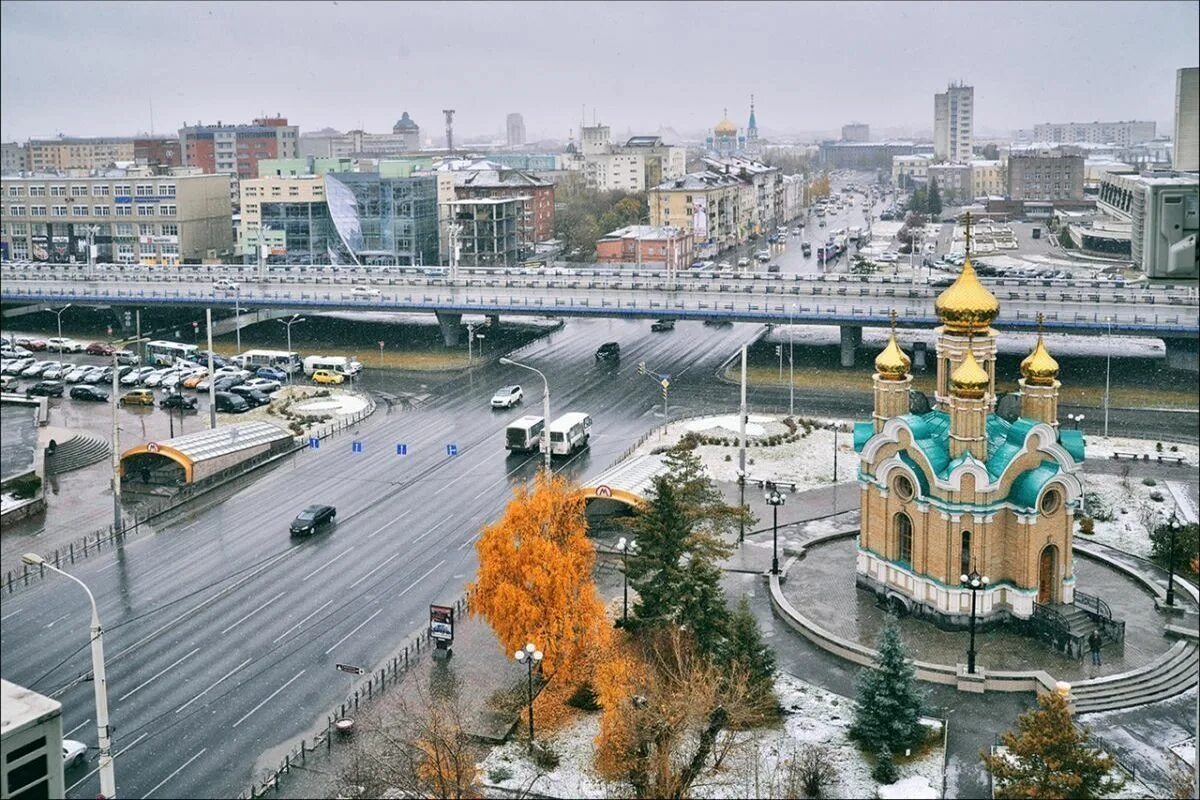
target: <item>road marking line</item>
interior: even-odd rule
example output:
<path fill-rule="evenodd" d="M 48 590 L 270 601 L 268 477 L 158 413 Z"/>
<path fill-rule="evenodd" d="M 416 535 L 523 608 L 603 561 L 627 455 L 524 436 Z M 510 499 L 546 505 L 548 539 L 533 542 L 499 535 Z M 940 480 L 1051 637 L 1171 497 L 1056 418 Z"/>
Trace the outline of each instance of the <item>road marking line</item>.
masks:
<path fill-rule="evenodd" d="M 232 630 L 246 620 L 272 603 L 276 600 L 283 596 L 286 592 L 281 592 L 239 619 L 221 631 L 222 635 Z"/>
<path fill-rule="evenodd" d="M 407 587 L 393 597 L 397 598 L 403 595 L 413 588 L 433 572 L 441 567 L 446 563 L 444 559 L 427 571 Z"/>
<path fill-rule="evenodd" d="M 411 508 L 400 514 L 371 533 L 365 538 L 371 538 L 402 518 L 411 512 Z"/>
<path fill-rule="evenodd" d="M 463 542 L 457 549 L 460 551 L 462 550 L 473 542 L 478 538 L 480 534 L 476 533 Z"/>
<path fill-rule="evenodd" d="M 306 669 L 301 671 L 261 702 L 243 716 L 230 727 L 234 728 L 237 727 L 250 716 L 294 682 L 302 676 L 306 671 Z"/>
<path fill-rule="evenodd" d="M 414 544 L 427 536 L 443 524 L 452 518 L 455 515 L 451 514 L 435 524 L 413 540 Z"/>
<path fill-rule="evenodd" d="M 151 789 L 143 796 L 143 800 L 147 800 L 159 789 L 179 773 L 207 751 L 207 748 L 203 748 L 191 758 L 167 776 L 166 778 Z"/>
<path fill-rule="evenodd" d="M 121 755 L 135 746 L 150 734 L 144 733 L 127 746 L 119 751 L 112 753 L 112 759 L 114 760 Z M 99 772 L 100 767 L 98 766 L 78 781 L 67 788 L 66 791 L 68 793 Z"/>
<path fill-rule="evenodd" d="M 14 616 L 22 611 L 24 609 L 18 609 L 2 617 L 0 617 L 0 621 L 6 620 Z"/>
<path fill-rule="evenodd" d="M 325 655 L 329 654 L 335 649 L 372 620 L 381 613 L 383 609 L 381 608 L 353 629 L 345 636 L 325 651 Z"/>
<path fill-rule="evenodd" d="M 58 622 L 64 620 L 70 615 L 69 611 L 67 614 L 64 614 L 55 620 L 50 623 L 46 625 L 46 628 L 52 628 Z"/>
<path fill-rule="evenodd" d="M 332 600 L 324 602 L 324 604 L 301 620 L 275 639 L 273 640 L 273 644 L 277 643 L 284 638 L 300 627 L 306 622 L 332 603 Z"/>
<path fill-rule="evenodd" d="M 397 552 L 366 573 L 348 587 L 350 589 L 354 588 L 380 569 L 396 558 L 400 556 L 401 552 Z"/>
<path fill-rule="evenodd" d="M 301 579 L 304 581 L 313 576 L 345 555 L 355 548 L 351 546 L 341 553 L 329 560 L 306 575 Z"/>
<path fill-rule="evenodd" d="M 197 700 L 253 660 L 249 658 L 227 673 L 200 693 L 175 710 L 177 714 L 189 705 Z"/>
<path fill-rule="evenodd" d="M 118 702 L 122 701 L 135 693 L 161 676 L 199 651 L 199 646 L 186 655 L 162 670 L 124 695 L 118 698 Z"/>
<path fill-rule="evenodd" d="M 66 738 L 80 729 L 92 721 L 90 718 L 63 734 L 63 737 Z"/>

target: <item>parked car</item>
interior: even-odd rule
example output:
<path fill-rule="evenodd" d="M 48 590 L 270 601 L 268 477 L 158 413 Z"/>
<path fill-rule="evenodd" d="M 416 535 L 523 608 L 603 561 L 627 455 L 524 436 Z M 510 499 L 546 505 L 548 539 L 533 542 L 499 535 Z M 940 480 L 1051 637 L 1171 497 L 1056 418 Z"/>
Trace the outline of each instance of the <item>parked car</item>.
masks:
<path fill-rule="evenodd" d="M 352 288 L 352 295 L 355 297 L 377 297 L 381 296 L 380 290 L 372 287 L 359 285 Z"/>
<path fill-rule="evenodd" d="M 779 273 L 781 269 L 780 265 L 776 263 L 772 263 L 767 266 L 767 273 Z"/>
<path fill-rule="evenodd" d="M 155 368 L 146 366 L 148 367 L 136 367 L 120 379 L 120 384 L 127 386 L 135 386 L 142 382 L 147 376 L 156 372 Z"/>
<path fill-rule="evenodd" d="M 82 381 L 84 377 L 95 368 L 91 365 L 78 365 L 67 371 L 63 377 L 63 380 L 68 383 L 78 383 Z"/>
<path fill-rule="evenodd" d="M 620 347 L 618 342 L 606 342 L 599 347 L 595 354 L 595 360 L 599 361 L 611 359 L 619 359 L 620 355 Z"/>
<path fill-rule="evenodd" d="M 96 387 L 86 386 L 73 386 L 69 393 L 70 399 L 99 402 L 107 402 L 109 399 L 109 393 Z"/>
<path fill-rule="evenodd" d="M 268 395 L 280 389 L 281 385 L 279 381 L 260 377 L 255 377 L 246 381 L 243 385 L 261 392 Z"/>
<path fill-rule="evenodd" d="M 227 278 L 221 278 L 213 283 L 214 290 L 221 292 L 234 292 L 238 290 L 238 284 L 235 282 Z"/>
<path fill-rule="evenodd" d="M 718 265 L 718 269 L 724 271 L 730 270 L 734 267 L 730 262 L 726 261 L 721 261 Z"/>
<path fill-rule="evenodd" d="M 117 361 L 118 364 L 124 366 L 137 366 L 140 362 L 140 357 L 131 351 L 125 349 L 116 351 Z"/>
<path fill-rule="evenodd" d="M 167 409 L 195 410 L 197 407 L 197 398 L 176 393 L 167 396 L 159 402 L 159 407 Z"/>
<path fill-rule="evenodd" d="M 237 375 L 226 375 L 224 376 L 217 376 L 214 380 L 214 390 L 217 392 L 228 392 L 230 388 L 237 386 L 243 383 L 244 379 Z"/>
<path fill-rule="evenodd" d="M 61 381 L 66 373 L 73 369 L 73 365 L 68 363 L 56 362 L 41 373 L 40 377 L 47 380 Z"/>
<path fill-rule="evenodd" d="M 64 337 L 52 337 L 47 340 L 47 350 L 75 353 L 84 351 L 84 345 L 72 339 Z"/>
<path fill-rule="evenodd" d="M 345 381 L 345 376 L 333 370 L 315 370 L 311 376 L 314 383 L 321 384 L 341 384 Z"/>
<path fill-rule="evenodd" d="M 47 341 L 28 337 L 22 337 L 15 340 L 15 344 L 24 347 L 32 352 L 43 351 L 47 349 Z"/>
<path fill-rule="evenodd" d="M 70 770 L 76 767 L 82 766 L 86 763 L 88 750 L 87 745 L 76 740 L 64 739 L 62 741 L 63 765 L 64 770 Z"/>
<path fill-rule="evenodd" d="M 19 380 L 16 376 L 8 375 L 0 376 L 0 391 L 9 392 L 13 392 L 17 390 L 19 386 Z"/>
<path fill-rule="evenodd" d="M 288 375 L 285 371 L 271 367 L 260 367 L 255 373 L 255 377 L 275 381 L 281 384 L 287 381 Z"/>
<path fill-rule="evenodd" d="M 750 259 L 746 257 L 741 257 L 737 259 L 737 267 L 746 267 L 750 265 Z"/>
<path fill-rule="evenodd" d="M 26 396 L 62 397 L 64 389 L 64 383 L 57 381 L 40 381 L 25 390 Z"/>
<path fill-rule="evenodd" d="M 120 397 L 119 402 L 120 406 L 136 405 L 151 406 L 155 405 L 154 392 L 149 389 L 135 389 Z"/>
<path fill-rule="evenodd" d="M 229 362 L 225 358 L 214 353 L 212 356 L 212 364 L 214 369 L 227 366 Z M 202 365 L 207 366 L 209 358 L 209 352 L 206 350 L 199 350 L 196 355 L 197 359 Z"/>
<path fill-rule="evenodd" d="M 88 355 L 109 356 L 113 354 L 115 348 L 111 345 L 101 342 L 92 342 L 86 346 L 85 351 Z"/>
<path fill-rule="evenodd" d="M 226 391 L 219 391 L 215 393 L 216 411 L 228 413 L 243 413 L 249 411 L 250 407 L 246 399 Z"/>
<path fill-rule="evenodd" d="M 490 401 L 491 408 L 510 408 L 522 402 L 523 400 L 523 391 L 521 386 L 517 385 L 509 385 L 501 388 L 495 392 Z"/>
<path fill-rule="evenodd" d="M 198 371 L 184 378 L 181 383 L 182 388 L 193 389 L 197 389 L 199 385 L 207 376 L 207 370 L 201 370 L 203 371 Z"/>
<path fill-rule="evenodd" d="M 261 407 L 270 403 L 270 397 L 265 393 L 249 387 L 244 384 L 229 388 L 230 393 L 234 394 L 244 399 L 251 408 Z"/>
<path fill-rule="evenodd" d="M 112 381 L 113 367 L 96 367 L 84 377 L 82 382 L 88 384 L 97 384 Z"/>
<path fill-rule="evenodd" d="M 310 505 L 300 512 L 290 525 L 290 534 L 294 536 L 312 534 L 322 527 L 333 523 L 336 517 L 336 508 L 329 505 Z"/>
<path fill-rule="evenodd" d="M 6 375 L 19 375 L 25 369 L 35 363 L 36 360 L 32 358 L 21 358 L 4 366 L 0 372 Z"/>
<path fill-rule="evenodd" d="M 675 320 L 657 320 L 651 324 L 650 328 L 652 332 L 664 332 L 674 330 L 675 324 Z"/>
<path fill-rule="evenodd" d="M 39 376 L 57 362 L 45 361 L 36 361 L 24 368 L 19 373 L 21 377 L 30 378 L 35 378 Z"/>
<path fill-rule="evenodd" d="M 179 372 L 169 369 L 161 369 L 145 377 L 143 384 L 148 387 L 157 387 L 169 381 L 179 380 Z"/>

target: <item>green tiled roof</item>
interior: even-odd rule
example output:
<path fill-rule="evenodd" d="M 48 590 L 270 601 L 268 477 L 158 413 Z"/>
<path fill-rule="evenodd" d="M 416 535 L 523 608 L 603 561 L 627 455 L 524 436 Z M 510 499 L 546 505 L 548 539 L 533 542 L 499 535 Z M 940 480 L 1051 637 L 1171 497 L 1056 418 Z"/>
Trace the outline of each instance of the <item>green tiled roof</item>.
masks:
<path fill-rule="evenodd" d="M 1036 509 L 1038 496 L 1044 484 L 1059 472 L 1059 465 L 1052 461 L 1046 459 L 1038 467 L 1022 472 L 1013 483 L 1009 493 L 1008 499 L 1016 505 L 1031 510 Z"/>
<path fill-rule="evenodd" d="M 1069 452 L 1076 462 L 1082 463 L 1084 459 L 1085 447 L 1085 441 L 1082 432 L 1078 430 L 1060 430 L 1059 435 L 1060 444 Z"/>
<path fill-rule="evenodd" d="M 874 423 L 870 421 L 860 422 L 854 422 L 853 440 L 855 452 L 861 453 L 865 444 L 874 434 Z"/>

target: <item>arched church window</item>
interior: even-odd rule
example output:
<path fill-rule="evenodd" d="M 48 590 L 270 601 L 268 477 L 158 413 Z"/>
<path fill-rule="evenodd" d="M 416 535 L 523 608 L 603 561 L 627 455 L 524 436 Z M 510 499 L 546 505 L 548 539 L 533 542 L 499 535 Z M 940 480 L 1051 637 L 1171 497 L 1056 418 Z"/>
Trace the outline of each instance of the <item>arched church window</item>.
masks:
<path fill-rule="evenodd" d="M 893 481 L 892 486 L 895 493 L 901 500 L 906 502 L 912 500 L 914 496 L 914 488 L 912 482 L 906 475 L 900 474 Z"/>
<path fill-rule="evenodd" d="M 963 531 L 961 535 L 961 560 L 960 564 L 961 570 L 961 574 L 967 574 L 971 572 L 970 566 L 971 564 L 971 531 Z"/>
<path fill-rule="evenodd" d="M 896 560 L 910 566 L 912 562 L 913 528 L 911 520 L 907 514 L 900 512 L 895 515 L 894 524 L 896 547 Z"/>

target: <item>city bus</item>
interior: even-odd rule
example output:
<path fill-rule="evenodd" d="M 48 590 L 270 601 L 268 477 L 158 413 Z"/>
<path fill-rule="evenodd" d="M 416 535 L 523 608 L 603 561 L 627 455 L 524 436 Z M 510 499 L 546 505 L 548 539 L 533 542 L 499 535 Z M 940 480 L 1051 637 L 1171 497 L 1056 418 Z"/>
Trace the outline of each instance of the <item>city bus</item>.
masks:
<path fill-rule="evenodd" d="M 510 423 L 506 428 L 505 443 L 506 449 L 515 452 L 534 452 L 539 450 L 539 445 L 544 426 L 544 420 L 542 416 L 527 415 L 519 418 Z"/>
<path fill-rule="evenodd" d="M 145 343 L 147 364 L 153 366 L 172 366 L 177 360 L 198 361 L 198 346 L 163 340 L 156 340 Z"/>
<path fill-rule="evenodd" d="M 311 375 L 318 370 L 334 371 L 349 377 L 353 377 L 360 373 L 363 367 L 360 362 L 346 357 L 316 355 L 303 358 L 303 370 L 306 375 Z"/>
<path fill-rule="evenodd" d="M 299 353 L 295 352 L 268 350 L 247 350 L 231 360 L 242 368 L 252 370 L 262 367 L 270 367 L 281 370 L 291 375 L 302 369 L 303 365 Z"/>
<path fill-rule="evenodd" d="M 590 437 L 592 421 L 588 414 L 576 412 L 570 412 L 559 417 L 549 427 L 550 448 L 553 455 L 569 455 L 586 446 Z"/>

